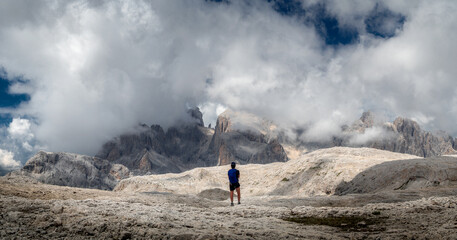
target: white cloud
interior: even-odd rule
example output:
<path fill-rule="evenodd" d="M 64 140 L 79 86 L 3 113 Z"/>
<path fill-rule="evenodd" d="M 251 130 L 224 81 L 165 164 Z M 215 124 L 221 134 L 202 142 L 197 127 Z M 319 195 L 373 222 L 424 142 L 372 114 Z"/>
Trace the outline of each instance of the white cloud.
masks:
<path fill-rule="evenodd" d="M 456 1 L 383 1 L 386 7 L 407 17 L 402 31 L 390 39 L 379 39 L 364 32 L 363 17 L 372 10 L 374 3 L 365 1 L 331 1 L 325 6 L 344 24 L 353 24 L 360 32 L 360 42 L 353 45 L 327 49 L 314 28 L 306 25 L 294 18 L 285 17 L 273 11 L 268 3 L 260 1 L 245 3 L 236 0 L 229 4 L 215 4 L 199 0 L 165 1 L 56 1 L 14 1 L 2 1 L 0 14 L 0 66 L 5 67 L 9 77 L 20 76 L 30 80 L 28 84 L 14 86 L 12 91 L 30 93 L 31 101 L 14 111 L 15 116 L 32 116 L 37 123 L 29 127 L 35 139 L 47 145 L 51 151 L 65 151 L 94 154 L 104 141 L 133 128 L 139 122 L 169 126 L 185 116 L 186 106 L 201 106 L 205 114 L 205 124 L 213 122 L 218 106 L 250 112 L 273 120 L 285 128 L 305 127 L 309 131 L 304 136 L 314 139 L 339 134 L 338 125 L 354 121 L 365 110 L 385 112 L 390 116 L 426 117 L 426 127 L 437 127 L 457 135 L 455 102 L 457 89 L 455 85 L 457 49 L 454 44 L 457 40 L 456 19 L 457 5 Z M 22 125 L 16 122 L 13 132 L 19 133 Z M 315 1 L 305 1 L 305 5 Z"/>
<path fill-rule="evenodd" d="M 12 122 L 8 126 L 0 127 L 0 149 L 4 149 L 3 150 L 4 163 L 8 162 L 11 163 L 14 161 L 23 163 L 27 160 L 40 149 L 46 149 L 35 138 L 33 132 L 34 125 L 29 119 L 19 118 L 13 118 Z"/>
<path fill-rule="evenodd" d="M 9 134 L 14 138 L 18 138 L 29 139 L 33 138 L 33 133 L 31 133 L 31 124 L 29 120 L 27 119 L 15 118 L 14 117 L 12 121 L 9 125 L 8 129 L 7 129 Z"/>
<path fill-rule="evenodd" d="M 367 128 L 363 133 L 358 134 L 354 134 L 349 140 L 349 144 L 354 145 L 361 145 L 372 142 L 373 141 L 378 141 L 391 137 L 382 127 L 378 127 L 374 126 L 376 127 Z"/>
<path fill-rule="evenodd" d="M 31 143 L 27 142 L 23 142 L 22 145 L 22 146 L 26 151 L 31 152 L 34 150 L 34 147 L 29 144 Z"/>
<path fill-rule="evenodd" d="M 216 120 L 219 115 L 224 112 L 227 108 L 220 104 L 212 103 L 213 102 L 208 102 L 201 105 L 199 105 L 200 110 L 203 114 L 203 120 L 205 125 L 208 126 L 210 123 L 213 129 L 216 125 Z"/>
<path fill-rule="evenodd" d="M 340 126 L 330 119 L 326 120 L 318 121 L 311 125 L 310 127 L 300 139 L 306 142 L 328 142 L 332 140 L 331 137 L 334 136 L 338 136 L 340 133 Z"/>
<path fill-rule="evenodd" d="M 2 168 L 8 170 L 12 170 L 20 168 L 21 165 L 19 161 L 14 160 L 14 155 L 13 153 L 6 150 L 0 149 L 0 168 Z"/>

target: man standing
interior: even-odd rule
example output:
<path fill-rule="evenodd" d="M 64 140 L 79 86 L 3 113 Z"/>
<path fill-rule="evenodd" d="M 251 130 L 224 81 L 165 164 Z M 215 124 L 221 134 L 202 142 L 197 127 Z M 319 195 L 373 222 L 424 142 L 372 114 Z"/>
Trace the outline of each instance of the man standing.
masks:
<path fill-rule="evenodd" d="M 231 206 L 234 206 L 233 199 L 234 190 L 236 189 L 237 193 L 238 200 L 238 204 L 240 204 L 240 185 L 239 183 L 240 173 L 236 168 L 235 170 L 236 164 L 237 163 L 233 162 L 231 164 L 231 168 L 233 168 L 228 171 L 228 176 L 230 183 L 230 194 Z"/>

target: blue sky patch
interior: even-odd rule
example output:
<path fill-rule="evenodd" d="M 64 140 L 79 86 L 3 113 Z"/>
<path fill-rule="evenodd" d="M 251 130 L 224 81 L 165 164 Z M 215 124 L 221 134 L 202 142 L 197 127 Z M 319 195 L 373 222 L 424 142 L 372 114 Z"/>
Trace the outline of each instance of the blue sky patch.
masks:
<path fill-rule="evenodd" d="M 11 85 L 14 81 L 12 82 L 2 77 L 0 77 L 0 108 L 15 108 L 19 106 L 22 102 L 26 102 L 30 100 L 30 96 L 27 94 L 11 94 L 9 93 L 9 89 Z M 1 114 L 0 112 L 0 126 L 8 125 L 11 121 L 13 117 L 9 114 Z M 17 81 L 22 81 L 20 80 L 14 80 Z"/>
<path fill-rule="evenodd" d="M 325 43 L 326 46 L 332 46 L 347 45 L 357 43 L 360 37 L 360 33 L 355 26 L 345 25 L 341 25 L 336 17 L 329 13 L 327 10 L 325 2 L 317 3 L 306 8 L 304 8 L 301 1 L 297 0 L 264 0 L 270 3 L 274 10 L 284 16 L 289 17 L 296 17 L 305 24 L 315 28 L 317 33 Z M 366 32 L 381 38 L 389 38 L 393 37 L 398 29 L 401 29 L 406 20 L 405 16 L 390 10 L 381 3 L 377 3 L 368 16 L 361 16 L 364 22 Z M 230 0 L 204 0 L 208 2 L 223 3 L 229 4 Z"/>
<path fill-rule="evenodd" d="M 359 34 L 356 28 L 349 26 L 341 26 L 337 18 L 328 13 L 325 4 L 316 4 L 306 9 L 304 9 L 301 2 L 296 0 L 268 0 L 272 3 L 272 7 L 279 13 L 286 16 L 299 18 L 305 24 L 309 26 L 313 26 L 318 34 L 328 46 L 346 45 L 358 42 L 359 38 Z"/>
<path fill-rule="evenodd" d="M 18 106 L 21 102 L 28 101 L 30 100 L 30 96 L 26 94 L 10 94 L 8 91 L 11 84 L 11 82 L 5 79 L 0 77 L 0 106 L 1 108 L 10 107 L 14 108 Z"/>

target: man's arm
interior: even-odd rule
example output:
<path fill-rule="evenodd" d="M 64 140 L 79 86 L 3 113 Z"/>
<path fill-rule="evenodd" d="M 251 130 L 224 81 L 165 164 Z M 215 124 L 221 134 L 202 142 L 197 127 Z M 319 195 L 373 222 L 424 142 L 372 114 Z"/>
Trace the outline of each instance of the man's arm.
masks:
<path fill-rule="evenodd" d="M 240 171 L 238 169 L 236 173 L 237 175 L 237 179 L 240 179 Z"/>

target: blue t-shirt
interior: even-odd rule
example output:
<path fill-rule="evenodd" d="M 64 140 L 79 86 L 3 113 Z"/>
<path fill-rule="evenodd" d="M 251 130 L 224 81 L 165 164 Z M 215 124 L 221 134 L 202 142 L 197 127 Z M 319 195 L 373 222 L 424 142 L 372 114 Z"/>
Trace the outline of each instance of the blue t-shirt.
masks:
<path fill-rule="evenodd" d="M 230 183 L 238 183 L 239 171 L 236 169 L 231 169 L 228 171 L 228 175 Z"/>

